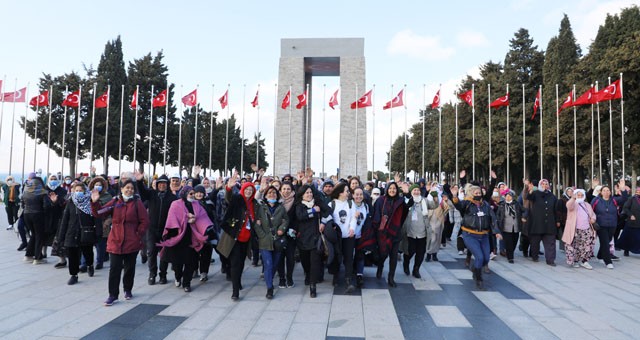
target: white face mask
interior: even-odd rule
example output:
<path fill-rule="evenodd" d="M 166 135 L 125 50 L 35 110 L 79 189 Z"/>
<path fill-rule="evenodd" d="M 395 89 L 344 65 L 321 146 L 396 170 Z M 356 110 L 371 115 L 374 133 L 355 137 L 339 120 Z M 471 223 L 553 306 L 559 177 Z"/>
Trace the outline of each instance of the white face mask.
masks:
<path fill-rule="evenodd" d="M 130 196 L 122 194 L 122 197 L 125 202 L 126 202 L 133 198 L 133 195 Z"/>
<path fill-rule="evenodd" d="M 212 192 L 213 190 L 213 188 L 209 187 L 208 186 L 205 190 L 206 193 L 208 194 Z"/>
<path fill-rule="evenodd" d="M 585 198 L 576 198 L 576 202 L 579 203 L 579 204 L 584 202 L 585 200 Z"/>
<path fill-rule="evenodd" d="M 187 199 L 188 202 L 194 202 L 195 200 L 195 198 L 189 197 Z"/>
<path fill-rule="evenodd" d="M 416 202 L 420 202 L 422 200 L 422 196 L 420 195 L 412 195 L 413 201 Z"/>

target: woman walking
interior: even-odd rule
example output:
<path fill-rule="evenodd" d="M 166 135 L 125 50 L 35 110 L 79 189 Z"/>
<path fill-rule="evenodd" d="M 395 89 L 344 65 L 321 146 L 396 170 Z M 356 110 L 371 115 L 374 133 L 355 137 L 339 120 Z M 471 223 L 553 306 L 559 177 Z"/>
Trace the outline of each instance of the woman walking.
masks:
<path fill-rule="evenodd" d="M 582 267 L 591 271 L 592 267 L 588 261 L 593 255 L 593 251 L 595 243 L 596 233 L 592 226 L 596 220 L 596 216 L 591 207 L 585 200 L 586 196 L 585 190 L 581 189 L 574 189 L 572 198 L 567 203 L 567 219 L 564 230 L 562 240 L 565 244 L 566 258 L 567 264 L 571 265 L 575 268 Z"/>
<path fill-rule="evenodd" d="M 14 224 L 18 222 L 18 213 L 20 201 L 20 184 L 15 182 L 13 176 L 7 176 L 4 184 L 2 184 L 2 190 L 4 194 L 3 201 L 4 202 L 9 225 L 6 230 L 14 229 Z"/>
<path fill-rule="evenodd" d="M 23 217 L 26 229 L 30 235 L 26 250 L 25 261 L 32 262 L 34 265 L 46 263 L 46 259 L 43 258 L 43 250 L 46 242 L 45 221 L 45 216 L 52 204 L 52 200 L 57 200 L 58 197 L 54 194 L 50 196 L 46 192 L 42 178 L 35 177 L 26 181 L 26 188 L 23 194 L 22 200 L 23 212 Z M 63 200 L 65 197 L 58 198 Z"/>
<path fill-rule="evenodd" d="M 413 184 L 409 189 L 412 198 L 408 203 L 408 215 L 404 223 L 404 228 L 406 235 L 403 252 L 403 267 L 405 275 L 412 275 L 417 278 L 421 278 L 419 271 L 420 267 L 423 262 L 426 251 L 428 241 L 431 234 L 431 228 L 428 217 L 429 209 L 434 209 L 436 204 L 431 195 L 429 200 L 421 195 L 421 189 L 418 184 Z M 415 255 L 413 270 L 410 273 L 410 259 Z"/>
<path fill-rule="evenodd" d="M 350 191 L 346 184 L 341 182 L 334 189 L 331 195 L 332 200 L 329 205 L 332 209 L 332 217 L 335 225 L 338 226 L 341 233 L 341 249 L 344 267 L 345 267 L 345 277 L 346 293 L 352 293 L 355 289 L 353 282 L 353 269 L 355 245 L 355 235 L 357 222 L 356 215 L 356 210 L 354 206 L 353 201 L 349 200 Z M 337 282 L 338 269 L 333 276 L 333 282 L 335 286 Z"/>
<path fill-rule="evenodd" d="M 628 194 L 626 190 L 621 191 L 621 196 L 613 197 L 610 186 L 604 185 L 600 191 L 600 195 L 593 198 L 591 204 L 597 219 L 597 222 L 600 227 L 597 231 L 599 242 L 599 250 L 597 256 L 598 259 L 602 260 L 608 269 L 613 269 L 612 260 L 616 261 L 620 259 L 610 251 L 610 243 L 613 239 L 614 234 L 618 223 L 619 210 L 624 204 L 628 198 Z M 626 188 L 624 179 L 619 182 L 619 187 Z"/>
<path fill-rule="evenodd" d="M 280 260 L 277 264 L 277 269 L 279 277 L 279 288 L 290 288 L 294 286 L 293 277 L 293 272 L 295 265 L 296 241 L 296 234 L 297 226 L 295 222 L 295 209 L 293 209 L 295 194 L 293 186 L 290 182 L 282 183 L 279 189 L 281 200 L 282 205 L 286 211 L 289 219 L 288 229 L 285 233 L 286 237 L 286 249 L 281 254 Z"/>
<path fill-rule="evenodd" d="M 626 223 L 618 242 L 618 247 L 624 250 L 624 256 L 629 256 L 629 252 L 636 254 L 640 254 L 640 185 L 637 185 L 635 191 L 635 195 L 627 200 L 623 207 L 622 213 L 626 218 Z"/>
<path fill-rule="evenodd" d="M 514 253 L 519 237 L 520 232 L 522 229 L 522 223 L 525 222 L 524 217 L 524 210 L 521 204 L 516 199 L 515 191 L 509 190 L 504 196 L 504 200 L 500 202 L 497 211 L 497 223 L 502 235 L 505 247 L 507 258 L 509 263 L 514 263 Z"/>
<path fill-rule="evenodd" d="M 267 288 L 266 299 L 273 299 L 273 276 L 282 253 L 287 246 L 285 233 L 289 224 L 289 218 L 286 210 L 280 201 L 280 193 L 275 187 L 271 186 L 266 189 L 264 196 L 264 203 L 259 208 L 257 224 L 255 230 L 258 240 L 260 252 L 263 261 L 264 269 L 264 278 Z"/>

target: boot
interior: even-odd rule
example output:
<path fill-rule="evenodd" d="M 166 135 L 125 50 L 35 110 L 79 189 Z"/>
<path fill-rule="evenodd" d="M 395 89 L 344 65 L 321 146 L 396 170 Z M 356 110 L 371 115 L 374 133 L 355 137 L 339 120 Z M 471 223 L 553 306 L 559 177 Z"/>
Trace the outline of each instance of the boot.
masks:
<path fill-rule="evenodd" d="M 87 269 L 88 271 L 88 275 L 89 277 L 93 277 L 95 272 L 94 267 L 92 264 L 90 267 L 89 265 Z"/>
<path fill-rule="evenodd" d="M 394 280 L 394 275 L 393 273 L 389 273 L 388 276 L 388 283 L 389 287 L 397 287 L 397 285 Z"/>
<path fill-rule="evenodd" d="M 358 288 L 362 288 L 363 286 L 364 281 L 363 280 L 363 275 L 358 274 L 356 277 L 356 285 Z"/>
<path fill-rule="evenodd" d="M 351 281 L 351 278 L 347 278 L 345 279 L 347 288 L 346 287 L 345 294 L 349 294 L 353 292 L 355 289 Z"/>
<path fill-rule="evenodd" d="M 465 259 L 464 263 L 465 267 L 470 268 L 471 257 L 467 255 L 467 257 Z"/>
<path fill-rule="evenodd" d="M 480 290 L 484 290 L 483 284 L 482 273 L 482 268 L 474 268 L 475 276 L 476 288 Z"/>
<path fill-rule="evenodd" d="M 409 266 L 410 259 L 409 256 L 405 255 L 404 254 L 403 261 L 403 268 L 404 272 L 406 275 L 410 275 L 410 271 Z"/>
<path fill-rule="evenodd" d="M 273 288 L 268 288 L 266 296 L 267 299 L 272 299 L 273 297 Z"/>
<path fill-rule="evenodd" d="M 435 254 L 432 254 L 432 260 L 436 262 L 438 262 L 437 253 L 433 253 Z"/>
<path fill-rule="evenodd" d="M 376 274 L 376 278 L 379 279 L 382 277 L 383 269 L 384 269 L 384 265 L 382 264 L 383 265 L 378 265 Z"/>
<path fill-rule="evenodd" d="M 426 262 L 430 262 L 432 257 L 432 254 L 427 254 L 426 257 Z"/>
<path fill-rule="evenodd" d="M 316 288 L 316 284 L 310 284 L 310 296 L 311 298 L 315 298 L 317 297 Z"/>
<path fill-rule="evenodd" d="M 420 276 L 419 268 L 418 266 L 414 266 L 412 274 L 415 278 L 420 279 L 421 279 L 421 274 Z"/>

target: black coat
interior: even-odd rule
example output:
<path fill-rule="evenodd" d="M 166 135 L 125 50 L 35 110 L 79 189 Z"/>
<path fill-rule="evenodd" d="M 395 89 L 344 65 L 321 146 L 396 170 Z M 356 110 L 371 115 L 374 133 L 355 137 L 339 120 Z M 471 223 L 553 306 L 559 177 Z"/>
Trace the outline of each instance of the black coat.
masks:
<path fill-rule="evenodd" d="M 497 216 L 497 225 L 500 231 L 504 232 L 504 222 L 506 214 L 506 208 L 507 204 L 506 201 L 501 201 L 498 206 L 496 214 Z M 516 199 L 512 203 L 514 207 L 515 212 L 516 228 L 517 230 L 522 231 L 523 227 L 522 218 L 524 213 L 524 209 L 520 203 Z"/>
<path fill-rule="evenodd" d="M 626 218 L 626 226 L 633 228 L 640 228 L 640 197 L 634 196 L 629 198 L 626 202 L 623 207 L 622 213 Z M 635 216 L 635 220 L 630 219 L 631 216 Z"/>
<path fill-rule="evenodd" d="M 80 238 L 81 226 L 96 226 L 96 218 L 89 214 L 85 213 L 76 207 L 72 200 L 69 200 L 63 212 L 62 220 L 57 235 L 58 244 L 64 245 L 64 247 L 73 247 L 86 246 L 80 243 Z M 100 226 L 96 228 L 96 240 L 102 237 L 102 227 Z"/>
<path fill-rule="evenodd" d="M 309 209 L 303 204 L 299 202 L 294 204 L 291 210 L 295 211 L 297 238 L 297 244 L 300 249 L 305 250 L 315 249 L 317 245 L 317 242 L 320 236 L 319 225 L 322 219 L 331 215 L 330 209 L 324 202 L 320 196 L 316 196 L 314 199 L 315 204 L 319 206 L 322 212 L 318 213 L 311 213 Z"/>
<path fill-rule="evenodd" d="M 148 232 L 148 236 L 152 237 L 156 241 L 160 241 L 164 230 L 170 205 L 178 198 L 169 190 L 165 191 L 164 195 L 160 195 L 159 191 L 150 188 L 146 188 L 141 180 L 137 182 L 139 192 L 141 197 L 147 204 L 150 222 Z"/>
<path fill-rule="evenodd" d="M 225 199 L 228 203 L 228 206 L 221 224 L 221 229 L 236 240 L 239 232 L 245 221 L 245 217 L 247 209 L 245 201 L 241 194 L 235 194 L 230 190 L 226 188 Z M 260 206 L 259 202 L 253 197 L 254 216 L 257 220 Z M 251 221 L 252 225 L 256 221 Z"/>
<path fill-rule="evenodd" d="M 537 235 L 548 234 L 557 235 L 556 217 L 556 208 L 557 198 L 549 191 L 535 191 L 527 194 L 525 190 L 526 196 L 525 198 L 531 202 L 531 208 L 529 214 L 530 223 L 529 224 L 529 235 Z"/>

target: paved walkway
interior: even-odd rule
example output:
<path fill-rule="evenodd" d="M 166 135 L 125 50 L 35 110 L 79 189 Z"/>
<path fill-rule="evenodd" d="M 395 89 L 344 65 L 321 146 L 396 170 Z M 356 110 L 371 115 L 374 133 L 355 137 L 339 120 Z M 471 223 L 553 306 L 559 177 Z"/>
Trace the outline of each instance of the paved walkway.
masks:
<path fill-rule="evenodd" d="M 0 338 L 9 339 L 216 339 L 518 339 L 634 339 L 640 335 L 640 257 L 624 257 L 612 271 L 593 260 L 594 271 L 566 267 L 559 251 L 556 268 L 517 257 L 515 264 L 509 264 L 503 257 L 491 262 L 492 275 L 485 275 L 486 291 L 475 291 L 470 272 L 463 265 L 463 260 L 450 245 L 439 253 L 440 262 L 424 263 L 421 269 L 422 280 L 406 276 L 398 265 L 397 288 L 388 289 L 384 280 L 375 280 L 375 268 L 365 268 L 365 288 L 350 295 L 343 295 L 344 286 L 332 287 L 330 281 L 318 285 L 318 298 L 310 299 L 304 285 L 301 267 L 297 265 L 294 276 L 295 288 L 276 289 L 274 300 L 265 300 L 266 287 L 260 277 L 260 268 L 246 266 L 240 302 L 231 301 L 231 286 L 219 272 L 219 261 L 212 265 L 210 280 L 204 284 L 194 280 L 192 293 L 185 293 L 171 284 L 148 286 L 146 266 L 138 262 L 132 301 L 121 300 L 111 308 L 101 305 L 107 296 L 108 263 L 91 278 L 80 273 L 79 284 L 67 286 L 68 269 L 54 269 L 55 260 L 51 258 L 49 264 L 35 265 L 21 261 L 25 253 L 16 251 L 18 240 L 13 231 L 5 231 L 4 208 L 0 214 L 0 329 Z"/>

